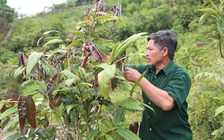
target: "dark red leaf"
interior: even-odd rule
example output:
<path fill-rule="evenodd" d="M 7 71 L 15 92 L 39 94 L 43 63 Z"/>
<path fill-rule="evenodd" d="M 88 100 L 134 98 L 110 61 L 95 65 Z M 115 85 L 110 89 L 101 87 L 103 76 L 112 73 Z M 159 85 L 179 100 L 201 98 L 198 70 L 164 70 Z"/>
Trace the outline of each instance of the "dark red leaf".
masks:
<path fill-rule="evenodd" d="M 25 53 L 21 52 L 18 53 L 19 66 L 20 66 L 24 65 L 22 66 L 26 67 L 28 60 L 27 55 L 26 57 Z"/>
<path fill-rule="evenodd" d="M 31 96 L 29 96 L 25 99 L 25 103 L 27 111 L 27 120 L 30 125 L 34 128 L 36 128 L 36 108 L 35 103 Z"/>
<path fill-rule="evenodd" d="M 106 62 L 109 58 L 106 54 L 101 51 L 96 47 L 95 46 L 93 42 L 91 41 L 89 41 L 87 45 L 90 51 L 92 56 L 99 62 Z"/>
<path fill-rule="evenodd" d="M 50 100 L 49 105 L 52 110 L 56 107 L 59 106 L 62 100 L 62 95 L 61 97 L 58 93 L 53 100 Z"/>
<path fill-rule="evenodd" d="M 0 111 L 0 113 L 3 113 L 6 109 L 7 111 L 7 108 L 5 104 L 4 104 Z"/>
<path fill-rule="evenodd" d="M 59 94 L 57 94 L 54 99 L 53 101 L 53 105 L 56 107 L 57 106 L 61 103 L 62 99 L 62 95 L 61 97 Z"/>
<path fill-rule="evenodd" d="M 136 134 L 137 134 L 139 126 L 138 122 L 134 122 L 134 124 L 130 124 L 129 129 L 131 131 Z"/>
<path fill-rule="evenodd" d="M 122 15 L 121 4 L 117 3 L 119 4 L 115 4 L 108 12 L 109 14 L 113 14 L 115 16 L 121 16 Z"/>
<path fill-rule="evenodd" d="M 22 135 L 23 134 L 24 136 L 24 130 L 27 116 L 27 112 L 25 102 L 25 97 L 21 95 L 20 95 L 18 99 L 18 109 L 19 119 L 19 123 Z"/>
<path fill-rule="evenodd" d="M 81 67 L 86 68 L 86 66 L 89 56 L 91 56 L 91 53 L 89 52 L 84 59 L 81 65 Z"/>
<path fill-rule="evenodd" d="M 97 12 L 104 11 L 105 7 L 104 6 L 104 1 L 102 0 L 98 0 L 95 5 L 95 11 Z"/>
<path fill-rule="evenodd" d="M 48 84 L 47 87 L 47 92 L 46 90 L 45 95 L 47 98 L 48 96 L 51 101 L 52 99 L 52 93 L 55 87 L 58 76 L 58 73 L 56 73 L 52 78 Z"/>

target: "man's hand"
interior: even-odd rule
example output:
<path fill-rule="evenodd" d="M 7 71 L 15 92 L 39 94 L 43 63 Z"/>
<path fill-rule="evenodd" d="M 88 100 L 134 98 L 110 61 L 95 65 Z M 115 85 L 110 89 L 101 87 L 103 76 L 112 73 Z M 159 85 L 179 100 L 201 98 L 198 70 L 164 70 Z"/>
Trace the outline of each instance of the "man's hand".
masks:
<path fill-rule="evenodd" d="M 124 71 L 124 75 L 125 79 L 131 82 L 135 82 L 134 83 L 138 80 L 141 75 L 137 70 L 130 68 L 126 67 Z"/>

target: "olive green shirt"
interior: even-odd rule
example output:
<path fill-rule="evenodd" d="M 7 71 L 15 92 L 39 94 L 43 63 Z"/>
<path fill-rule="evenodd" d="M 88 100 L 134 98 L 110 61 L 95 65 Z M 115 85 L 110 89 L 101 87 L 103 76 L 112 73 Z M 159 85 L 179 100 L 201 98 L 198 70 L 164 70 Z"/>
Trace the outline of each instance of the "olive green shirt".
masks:
<path fill-rule="evenodd" d="M 142 140 L 192 140 L 192 132 L 188 120 L 187 108 L 188 106 L 186 101 L 191 85 L 191 81 L 189 76 L 187 72 L 182 67 L 177 66 L 172 60 L 168 65 L 161 70 L 157 75 L 155 72 L 155 67 L 147 65 L 143 66 L 131 66 L 135 69 L 142 73 L 145 71 L 147 71 L 144 77 L 154 85 L 159 88 L 166 91 L 174 100 L 176 104 L 170 111 L 165 111 L 151 102 L 144 92 L 142 94 L 144 101 L 144 103 L 150 106 L 154 109 L 155 113 L 150 109 L 146 108 L 143 112 L 142 120 L 139 135 Z"/>

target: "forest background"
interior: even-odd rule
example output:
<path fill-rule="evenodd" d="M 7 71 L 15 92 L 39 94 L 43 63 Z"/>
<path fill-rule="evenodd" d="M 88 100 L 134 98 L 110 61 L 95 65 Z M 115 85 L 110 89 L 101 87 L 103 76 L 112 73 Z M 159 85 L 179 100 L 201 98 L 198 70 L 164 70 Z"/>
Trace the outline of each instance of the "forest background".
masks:
<path fill-rule="evenodd" d="M 195 140 L 215 139 L 224 140 L 224 53 L 223 48 L 224 36 L 224 14 L 223 10 L 224 4 L 223 0 L 142 0 L 137 1 L 133 0 L 107 0 L 105 3 L 105 11 L 109 11 L 114 4 L 119 3 L 122 5 L 122 16 L 120 17 L 126 26 L 114 26 L 114 24 L 103 25 L 109 30 L 103 35 L 109 40 L 116 42 L 120 42 L 135 34 L 142 32 L 152 33 L 162 29 L 170 29 L 176 33 L 178 37 L 178 46 L 174 61 L 188 71 L 192 80 L 192 85 L 188 99 L 189 108 L 188 113 Z M 15 10 L 7 5 L 7 0 L 0 0 L 0 55 L 0 90 L 1 100 L 9 99 L 16 100 L 21 93 L 19 89 L 21 89 L 21 81 L 14 79 L 13 74 L 19 65 L 18 58 L 18 53 L 23 52 L 28 54 L 33 51 L 42 50 L 37 46 L 37 42 L 44 32 L 52 30 L 58 31 L 60 38 L 65 41 L 50 46 L 49 50 L 60 47 L 69 42 L 69 35 L 77 29 L 78 23 L 84 20 L 84 15 L 87 9 L 94 7 L 95 1 L 85 0 L 68 0 L 67 3 L 56 4 L 51 7 L 47 7 L 40 13 L 32 17 L 28 17 L 25 15 L 18 15 Z M 141 40 L 126 50 L 126 58 L 125 62 L 129 64 L 146 64 L 144 53 L 146 49 L 146 41 Z M 132 119 L 140 120 L 139 115 L 133 115 L 126 118 L 126 123 L 132 123 Z M 109 43 L 106 48 L 99 45 L 99 49 L 108 55 L 111 50 Z M 119 95 L 119 88 L 114 95 Z M 0 122 L 2 126 L 4 121 Z"/>

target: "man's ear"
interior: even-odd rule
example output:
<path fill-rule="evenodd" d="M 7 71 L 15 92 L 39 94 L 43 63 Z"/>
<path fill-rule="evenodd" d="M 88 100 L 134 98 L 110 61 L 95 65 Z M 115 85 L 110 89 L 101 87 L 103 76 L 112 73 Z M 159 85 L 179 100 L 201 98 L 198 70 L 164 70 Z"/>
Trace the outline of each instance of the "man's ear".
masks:
<path fill-rule="evenodd" d="M 168 54 L 168 48 L 166 47 L 164 47 L 162 51 L 163 51 L 163 56 L 167 56 Z"/>

